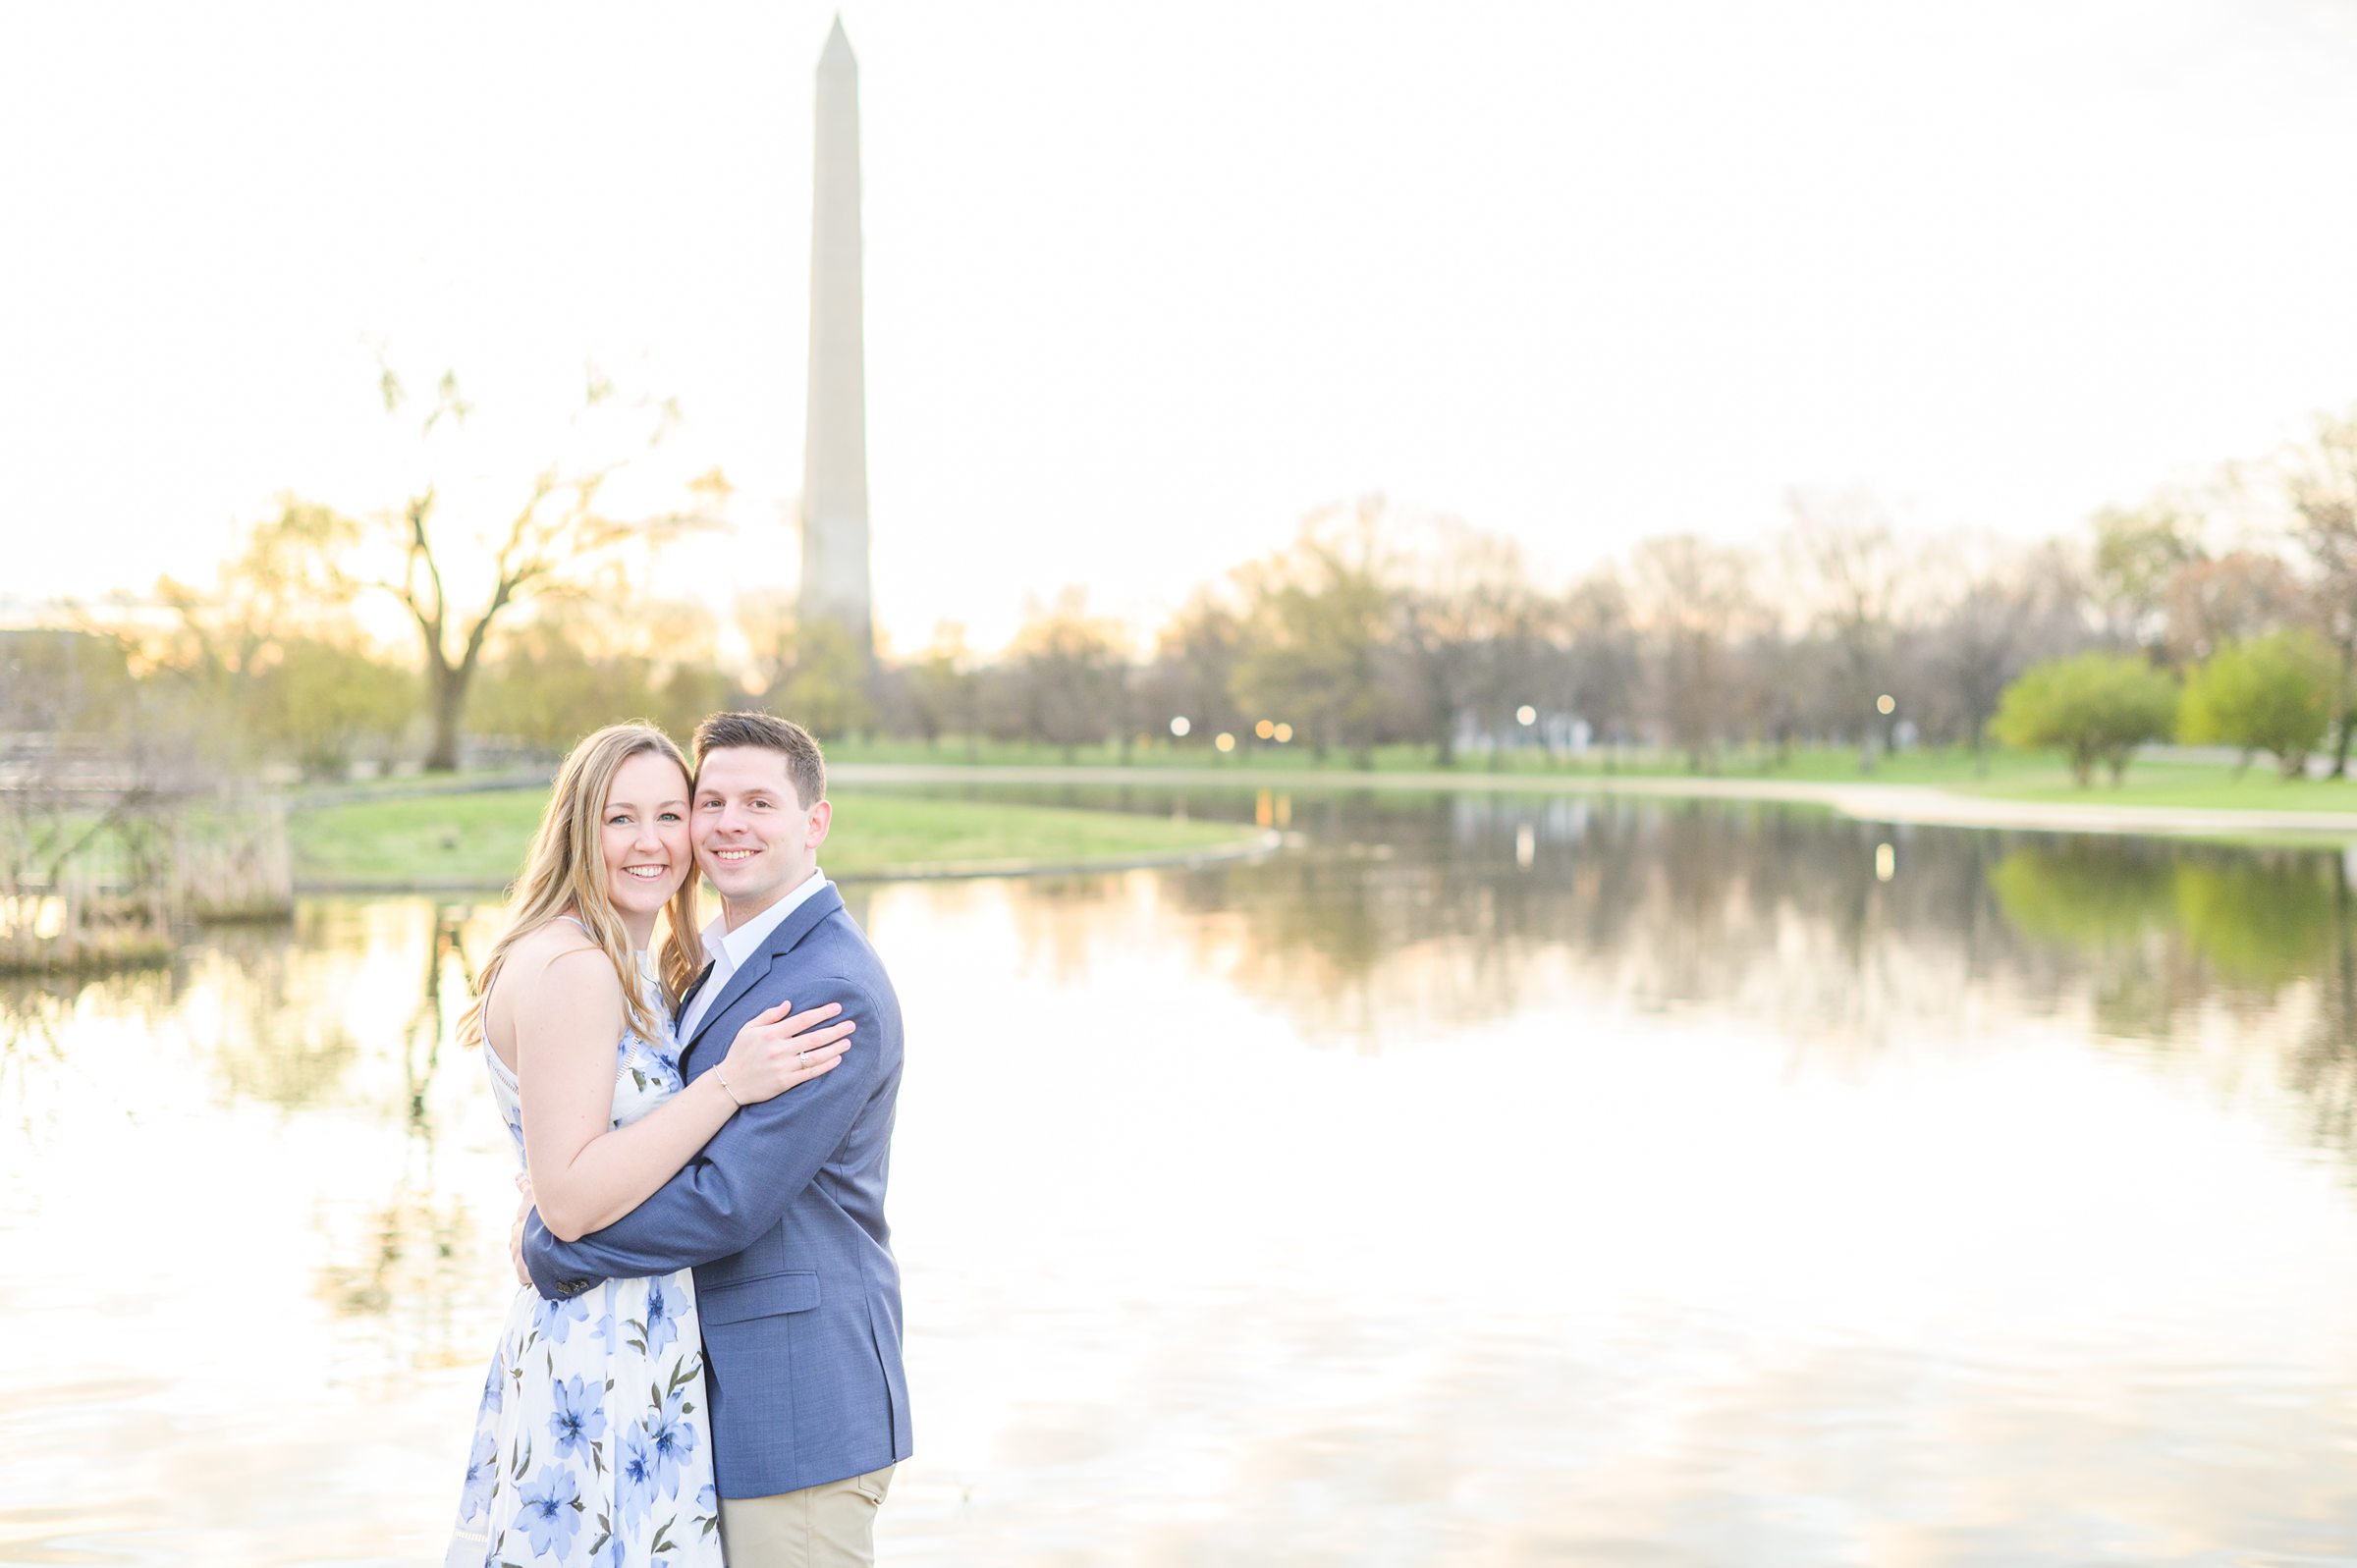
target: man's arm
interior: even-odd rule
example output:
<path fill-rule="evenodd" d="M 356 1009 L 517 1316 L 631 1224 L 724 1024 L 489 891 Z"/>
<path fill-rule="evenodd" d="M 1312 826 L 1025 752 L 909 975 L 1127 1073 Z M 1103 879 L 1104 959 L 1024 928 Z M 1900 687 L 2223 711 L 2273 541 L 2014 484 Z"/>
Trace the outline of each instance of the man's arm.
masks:
<path fill-rule="evenodd" d="M 737 1112 L 685 1167 L 615 1223 L 571 1243 L 557 1240 L 534 1212 L 525 1222 L 522 1256 L 537 1289 L 550 1299 L 566 1299 L 606 1278 L 641 1277 L 692 1267 L 739 1252 L 778 1224 L 788 1207 L 840 1145 L 881 1080 L 886 1053 L 875 1003 L 862 988 L 845 978 L 796 984 L 794 999 L 803 1008 L 841 1002 L 839 1021 L 854 1021 L 853 1046 L 832 1072 Z M 784 992 L 780 982 L 758 988 L 763 994 Z"/>

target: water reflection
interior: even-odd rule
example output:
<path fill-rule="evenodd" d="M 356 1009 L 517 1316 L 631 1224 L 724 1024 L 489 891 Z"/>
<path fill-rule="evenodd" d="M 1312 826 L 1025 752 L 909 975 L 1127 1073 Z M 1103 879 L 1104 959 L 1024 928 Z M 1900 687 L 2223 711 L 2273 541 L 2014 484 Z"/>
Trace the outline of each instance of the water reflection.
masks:
<path fill-rule="evenodd" d="M 2332 1306 L 2357 1279 L 2357 972 L 2346 864 L 2335 854 L 1901 828 L 1781 808 L 1592 799 L 1077 790 L 1026 796 L 1289 824 L 1301 846 L 1274 860 L 1053 880 L 851 887 L 846 897 L 895 966 L 913 1033 L 895 1189 L 927 1431 L 891 1514 L 896 1561 L 1653 1561 L 1694 1563 L 2191 1561 L 2227 1540 L 2292 1562 L 2357 1526 L 2357 1489 L 2335 1458 L 2357 1441 L 2357 1337 Z M 0 1560 L 397 1561 L 430 1552 L 475 1374 L 503 1300 L 511 1152 L 484 1096 L 481 1058 L 449 1041 L 496 911 L 418 899 L 306 902 L 291 927 L 208 932 L 165 971 L 0 988 L 0 1173 L 19 1197 L 0 1241 L 65 1263 L 0 1285 L 0 1314 L 89 1354 L 0 1392 L 0 1448 L 55 1450 L 35 1506 L 0 1497 Z M 271 1498 L 293 1484 L 345 1499 L 338 1528 L 259 1549 L 267 1509 L 165 1541 L 196 1474 L 209 1494 Z M 246 1400 L 276 1435 L 243 1450 L 198 1419 Z M 185 1282 L 215 1277 L 226 1246 L 241 1270 L 236 1308 L 184 1301 Z M 126 1273 L 110 1184 L 137 1197 L 136 1286 Z M 190 1172 L 186 1191 L 152 1194 L 115 1173 L 139 1162 Z M 93 1488 L 119 1449 L 153 1460 L 147 1480 Z M 257 1392 L 250 1368 L 266 1352 L 296 1377 Z M 383 1435 L 351 1445 L 358 1407 Z"/>

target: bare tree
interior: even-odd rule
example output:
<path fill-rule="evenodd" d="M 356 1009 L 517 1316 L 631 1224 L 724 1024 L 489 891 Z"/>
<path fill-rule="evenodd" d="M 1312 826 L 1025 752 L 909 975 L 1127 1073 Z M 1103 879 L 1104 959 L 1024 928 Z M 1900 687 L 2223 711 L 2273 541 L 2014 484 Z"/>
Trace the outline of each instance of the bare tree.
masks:
<path fill-rule="evenodd" d="M 905 671 L 911 716 L 929 750 L 936 747 L 943 732 L 962 733 L 966 738 L 969 760 L 973 757 L 980 725 L 978 706 L 979 689 L 963 624 L 945 621 L 937 624 L 922 656 Z"/>
<path fill-rule="evenodd" d="M 1649 646 L 1653 674 L 1652 707 L 1670 741 L 1685 753 L 1694 772 L 1715 766 L 1718 747 L 1737 717 L 1729 649 L 1754 622 L 1759 608 L 1751 586 L 1757 574 L 1756 563 L 1745 553 L 1684 534 L 1647 540 L 1632 553 L 1629 573 L 1635 620 Z"/>
<path fill-rule="evenodd" d="M 2179 568 L 2168 583 L 2163 601 L 2165 617 L 2165 649 L 2171 662 L 2181 667 L 2201 663 L 2228 643 L 2251 639 L 2269 630 L 2303 623 L 2309 619 L 2314 603 L 2288 565 L 2268 553 L 2245 549 L 2192 561 Z"/>
<path fill-rule="evenodd" d="M 1607 744 L 1608 767 L 1614 758 L 1612 750 L 1635 717 L 1642 694 L 1643 663 L 1627 591 L 1618 578 L 1606 570 L 1574 584 L 1562 599 L 1557 618 L 1562 636 L 1562 697 L 1570 711 L 1586 723 L 1592 735 Z"/>
<path fill-rule="evenodd" d="M 304 553 L 316 571 L 316 589 L 339 599 L 379 591 L 398 603 L 418 634 L 426 678 L 432 736 L 424 764 L 432 771 L 455 770 L 468 693 L 494 626 L 521 603 L 597 592 L 596 570 L 614 566 L 628 547 L 659 545 L 704 520 L 703 507 L 726 501 L 730 486 L 716 469 L 691 483 L 689 508 L 637 515 L 616 515 L 603 502 L 609 482 L 641 451 L 657 446 L 678 419 L 676 406 L 643 404 L 616 411 L 637 432 L 623 456 L 554 460 L 533 476 L 520 505 L 501 521 L 474 527 L 444 516 L 441 485 L 426 478 L 400 505 L 353 518 L 321 506 L 290 499 L 271 529 L 270 548 Z M 422 448 L 457 434 L 472 412 L 453 374 L 443 374 L 432 405 L 413 431 Z M 606 423 L 614 387 L 593 369 L 575 429 Z M 396 373 L 382 366 L 378 388 L 387 415 L 399 421 L 409 399 Z M 609 429 L 588 436 L 587 445 L 611 455 L 618 438 Z"/>
<path fill-rule="evenodd" d="M 1957 537 L 1945 541 L 1937 553 L 1946 566 L 1948 588 L 1920 635 L 1927 710 L 1973 752 L 1977 772 L 1986 772 L 1989 728 L 2006 688 L 2034 662 L 2076 651 L 2088 634 L 2078 613 L 2082 581 L 2059 547 L 2050 544 L 2024 553 L 1987 537 Z"/>
<path fill-rule="evenodd" d="M 1118 622 L 1090 615 L 1083 589 L 1069 586 L 1047 605 L 1034 604 L 1011 644 L 1005 668 L 1028 737 L 1059 745 L 1069 763 L 1080 745 L 1097 743 L 1126 725 L 1127 661 L 1124 651 L 1124 632 Z"/>
<path fill-rule="evenodd" d="M 1888 743 L 1888 731 L 1879 705 L 1894 686 L 1892 655 L 1906 565 L 1881 503 L 1866 495 L 1821 496 L 1794 491 L 1788 499 L 1795 522 L 1789 539 L 1805 615 L 1830 646 L 1840 730 L 1858 735 L 1860 770 L 1872 771 L 1879 742 Z"/>
<path fill-rule="evenodd" d="M 1468 715 L 1496 725 L 1501 697 L 1525 658 L 1537 606 L 1520 547 L 1510 540 L 1477 531 L 1455 518 L 1435 517 L 1399 530 L 1412 536 L 1413 545 L 1394 559 L 1394 645 L 1416 684 L 1428 739 L 1439 767 L 1453 765 L 1455 734 Z"/>
<path fill-rule="evenodd" d="M 1210 589 L 1198 589 L 1160 631 L 1154 659 L 1140 676 L 1139 696 L 1154 719 L 1186 718 L 1190 732 L 1207 741 L 1220 732 L 1237 732 L 1246 725 L 1233 693 L 1236 671 L 1244 655 L 1246 630 L 1242 617 L 1224 594 Z"/>

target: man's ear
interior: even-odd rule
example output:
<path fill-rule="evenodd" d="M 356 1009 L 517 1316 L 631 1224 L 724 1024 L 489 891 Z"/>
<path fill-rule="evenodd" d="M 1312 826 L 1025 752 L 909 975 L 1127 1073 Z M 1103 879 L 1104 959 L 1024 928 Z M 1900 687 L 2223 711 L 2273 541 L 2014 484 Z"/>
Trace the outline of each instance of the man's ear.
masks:
<path fill-rule="evenodd" d="M 822 845 L 830 830 L 832 809 L 831 802 L 823 798 L 811 811 L 806 845 L 814 849 Z"/>

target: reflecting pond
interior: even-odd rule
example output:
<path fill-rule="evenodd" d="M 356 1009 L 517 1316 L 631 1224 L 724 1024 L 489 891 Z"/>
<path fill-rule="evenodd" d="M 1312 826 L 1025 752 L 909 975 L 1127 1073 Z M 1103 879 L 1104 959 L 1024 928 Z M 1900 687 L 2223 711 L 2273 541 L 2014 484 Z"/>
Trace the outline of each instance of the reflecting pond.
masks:
<path fill-rule="evenodd" d="M 896 975 L 910 1030 L 891 1202 L 905 1278 L 917 1446 L 882 1518 L 884 1560 L 907 1564 L 1304 1563 L 1965 1564 L 2351 1562 L 2357 1532 L 2357 934 L 2343 854 L 1886 827 L 1792 810 L 1597 799 L 1026 791 L 1026 797 L 1260 819 L 1297 838 L 1261 861 L 1057 879 L 887 884 L 845 890 Z M 16 1348 L 0 1389 L 0 1563 L 265 1564 L 437 1561 L 483 1365 L 505 1305 L 511 1158 L 472 1054 L 446 1037 L 497 913 L 487 902 L 311 900 L 290 927 L 208 931 L 168 972 L 0 988 L 0 1313 Z"/>

